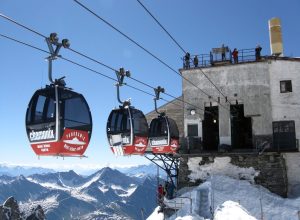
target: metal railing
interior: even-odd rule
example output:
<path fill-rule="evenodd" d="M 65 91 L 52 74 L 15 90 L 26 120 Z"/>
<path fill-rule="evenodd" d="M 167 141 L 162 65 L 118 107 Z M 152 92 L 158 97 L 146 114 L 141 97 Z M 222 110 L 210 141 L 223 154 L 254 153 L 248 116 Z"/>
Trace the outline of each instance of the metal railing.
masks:
<path fill-rule="evenodd" d="M 190 203 L 190 214 L 192 214 L 192 199 L 188 197 L 176 197 L 172 200 L 164 200 L 164 205 L 165 203 L 166 207 L 171 208 L 176 210 L 180 209 L 186 204 L 186 200 L 188 200 Z"/>
<path fill-rule="evenodd" d="M 213 66 L 218 63 L 235 64 L 233 58 L 231 49 L 227 51 L 229 52 L 225 52 L 225 57 L 222 57 L 222 55 L 223 54 L 210 52 L 210 54 L 202 54 L 192 55 L 189 57 L 184 56 L 181 59 L 183 63 L 183 69 L 198 68 L 198 67 L 203 68 Z M 255 48 L 252 48 L 248 49 L 242 49 L 238 50 L 238 62 L 236 63 L 243 63 L 256 61 L 258 60 L 256 57 Z M 196 61 L 195 57 L 197 57 Z"/>

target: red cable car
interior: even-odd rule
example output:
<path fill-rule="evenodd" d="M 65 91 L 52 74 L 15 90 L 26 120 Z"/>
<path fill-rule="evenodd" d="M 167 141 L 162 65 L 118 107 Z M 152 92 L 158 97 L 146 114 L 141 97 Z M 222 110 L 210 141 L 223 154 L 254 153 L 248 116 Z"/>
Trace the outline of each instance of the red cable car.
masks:
<path fill-rule="evenodd" d="M 157 102 L 160 98 L 160 92 L 164 92 L 165 90 L 159 86 L 158 87 L 154 89 L 156 98 L 154 98 L 155 110 L 159 115 L 158 117 L 153 119 L 150 124 L 149 135 L 149 146 L 152 150 L 152 153 L 157 154 L 172 154 L 176 153 L 179 147 L 179 131 L 176 122 L 172 119 L 166 116 L 164 112 L 158 112 L 157 107 Z"/>
<path fill-rule="evenodd" d="M 43 89 L 37 90 L 31 99 L 26 114 L 26 129 L 28 138 L 32 148 L 37 155 L 42 156 L 82 156 L 87 148 L 92 134 L 92 119 L 89 107 L 86 101 L 82 95 L 71 90 L 63 86 L 56 84 L 52 84 Z"/>
<path fill-rule="evenodd" d="M 172 154 L 176 153 L 179 147 L 179 133 L 178 128 L 176 122 L 172 119 L 168 117 L 161 113 L 158 117 L 153 119 L 150 124 L 149 139 L 149 145 L 151 148 L 153 153 L 156 154 Z"/>
<path fill-rule="evenodd" d="M 47 58 L 48 62 L 48 76 L 51 84 L 42 89 L 36 91 L 30 101 L 26 114 L 26 120 L 25 118 L 27 135 L 32 148 L 38 156 L 82 156 L 87 148 L 92 134 L 92 119 L 89 107 L 86 101 L 82 95 L 73 91 L 69 88 L 65 87 L 64 77 L 56 80 L 52 80 L 52 61 L 59 57 L 58 53 L 61 47 L 68 48 L 70 45 L 68 39 L 63 39 L 61 43 L 58 42 L 57 34 L 52 33 L 49 38 L 45 38 L 51 55 Z"/>
<path fill-rule="evenodd" d="M 131 72 L 127 71 L 125 72 L 124 68 L 120 68 L 120 71 L 116 71 L 116 75 L 118 80 L 117 87 L 117 96 L 118 100 L 122 105 L 118 109 L 112 110 L 108 118 L 107 125 L 107 136 L 110 147 L 112 151 L 115 155 L 127 156 L 128 155 L 143 155 L 145 152 L 148 145 L 148 126 L 147 121 L 142 111 L 136 109 L 130 105 L 130 101 L 126 101 L 122 102 L 120 99 L 120 86 L 124 85 L 123 81 L 125 76 L 129 77 Z"/>
<path fill-rule="evenodd" d="M 111 149 L 115 155 L 143 155 L 145 152 L 148 145 L 148 125 L 146 119 L 144 115 L 141 111 L 130 106 L 125 106 L 118 109 L 112 110 L 109 116 L 107 124 L 107 136 Z"/>

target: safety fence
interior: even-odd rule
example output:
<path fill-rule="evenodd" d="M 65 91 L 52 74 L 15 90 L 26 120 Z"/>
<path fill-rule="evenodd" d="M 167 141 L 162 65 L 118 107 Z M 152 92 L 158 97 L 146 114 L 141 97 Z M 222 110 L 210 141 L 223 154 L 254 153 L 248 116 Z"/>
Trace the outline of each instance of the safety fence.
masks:
<path fill-rule="evenodd" d="M 168 208 L 170 208 L 176 210 L 181 209 L 184 205 L 188 204 L 190 205 L 190 209 L 189 210 L 190 214 L 192 214 L 192 205 L 193 207 L 192 199 L 188 197 L 177 197 L 172 200 L 166 200 L 165 198 L 164 203 L 164 205 Z"/>
<path fill-rule="evenodd" d="M 211 52 L 208 54 L 199 54 L 187 56 L 182 57 L 183 67 L 185 69 L 194 68 L 198 68 L 209 67 L 214 66 L 218 64 L 230 64 L 241 63 L 257 61 L 262 57 L 256 57 L 255 48 L 251 48 L 249 49 L 241 49 L 236 51 L 238 51 L 237 62 L 234 62 L 234 60 L 232 54 L 232 50 L 228 49 L 229 50 L 226 50 L 224 54 Z"/>

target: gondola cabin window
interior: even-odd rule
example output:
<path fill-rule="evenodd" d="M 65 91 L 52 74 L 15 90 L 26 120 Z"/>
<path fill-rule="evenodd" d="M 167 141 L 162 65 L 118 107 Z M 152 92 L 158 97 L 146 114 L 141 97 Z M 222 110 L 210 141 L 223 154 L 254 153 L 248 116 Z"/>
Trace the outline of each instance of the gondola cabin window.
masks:
<path fill-rule="evenodd" d="M 27 118 L 27 123 L 32 124 L 47 122 L 55 121 L 55 97 L 49 96 L 48 97 L 42 94 L 36 94 L 34 98 L 32 100 L 30 104 L 28 113 Z"/>
<path fill-rule="evenodd" d="M 90 124 L 91 118 L 90 120 L 89 110 L 88 110 L 86 105 L 82 99 L 78 96 L 79 97 L 74 97 L 64 100 L 64 112 L 65 118 L 64 123 L 65 127 L 72 128 L 74 128 L 84 126 Z"/>
<path fill-rule="evenodd" d="M 141 111 L 135 110 L 137 109 L 132 109 L 133 125 L 134 133 L 138 135 L 146 136 L 147 133 L 148 135 L 148 125 L 146 119 Z"/>

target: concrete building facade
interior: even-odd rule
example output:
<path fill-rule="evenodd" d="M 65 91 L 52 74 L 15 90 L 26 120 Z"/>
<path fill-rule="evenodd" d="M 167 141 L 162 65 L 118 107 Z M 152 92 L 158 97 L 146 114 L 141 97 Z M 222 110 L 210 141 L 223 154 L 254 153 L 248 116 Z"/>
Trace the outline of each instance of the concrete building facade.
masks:
<path fill-rule="evenodd" d="M 209 165 L 221 157 L 229 157 L 232 165 L 244 168 L 252 167 L 258 174 L 255 178 L 255 183 L 264 186 L 272 192 L 284 197 L 289 196 L 298 196 L 300 185 L 300 156 L 298 142 L 300 138 L 300 100 L 298 96 L 300 89 L 300 58 L 276 57 L 263 57 L 259 60 L 252 60 L 235 64 L 230 61 L 208 66 L 202 68 L 194 67 L 179 69 L 183 77 L 182 86 L 182 96 L 160 107 L 158 111 L 165 110 L 168 116 L 175 120 L 179 128 L 181 140 L 181 148 L 178 155 L 180 162 L 177 183 L 179 188 L 198 184 L 206 180 L 200 179 L 192 183 L 189 178 L 191 171 L 188 165 L 189 159 L 202 157 L 202 161 L 199 166 Z M 158 114 L 154 111 L 147 114 L 147 119 L 149 123 Z M 229 148 L 221 148 L 222 144 Z M 207 79 L 208 78 L 213 82 L 215 86 Z"/>
<path fill-rule="evenodd" d="M 300 59 L 283 57 L 265 57 L 259 60 L 234 64 L 230 62 L 204 68 L 187 68 L 179 70 L 183 77 L 188 80 L 183 80 L 183 98 L 184 102 L 183 115 L 184 137 L 192 137 L 199 140 L 195 146 L 188 146 L 189 150 L 184 152 L 181 156 L 178 181 L 179 188 L 184 186 L 194 184 L 189 181 L 190 171 L 187 164 L 189 158 L 199 157 L 203 158 L 203 162 L 200 166 L 211 163 L 218 157 L 230 157 L 232 164 L 241 167 L 253 167 L 260 174 L 254 179 L 256 183 L 262 185 L 275 193 L 284 197 L 289 196 L 295 196 L 300 186 L 300 156 L 298 142 L 300 135 L 300 100 L 298 96 L 300 89 Z M 219 147 L 223 145 L 228 146 L 225 150 Z M 215 85 L 209 82 L 208 77 Z M 204 181 L 200 179 L 197 183 Z M 193 82 L 193 86 L 188 81 Z"/>
<path fill-rule="evenodd" d="M 233 118 L 237 107 L 237 112 L 241 114 L 237 117 L 246 123 L 242 126 L 247 127 L 247 131 L 243 135 L 249 134 L 247 139 L 249 148 L 256 148 L 262 143 L 266 141 L 271 144 L 271 148 L 277 148 L 273 142 L 275 129 L 282 129 L 289 126 L 286 122 L 291 122 L 290 126 L 294 127 L 295 139 L 299 140 L 300 136 L 300 100 L 298 96 L 300 89 L 300 59 L 278 58 L 267 58 L 257 62 L 248 62 L 231 65 L 223 65 L 201 69 L 197 68 L 181 69 L 180 71 L 183 77 L 194 83 L 192 86 L 187 80 L 183 80 L 183 96 L 185 103 L 190 103 L 184 105 L 184 136 L 189 136 L 189 130 L 192 125 L 198 130 L 198 137 L 205 142 L 205 129 L 212 130 L 209 126 L 205 126 L 208 113 L 213 112 L 213 122 L 217 124 L 215 129 L 218 134 L 217 145 L 233 145 L 233 132 L 238 133 L 239 126 L 234 130 L 234 122 Z M 296 149 L 297 145 L 296 140 L 294 146 L 287 146 L 286 150 Z M 203 146 L 207 150 L 218 150 L 217 147 L 211 148 Z M 209 82 L 206 76 L 215 84 L 219 91 Z M 276 127 L 276 122 L 284 123 Z M 201 88 L 206 94 L 202 92 L 197 88 Z M 290 128 L 292 134 L 294 129 Z"/>

